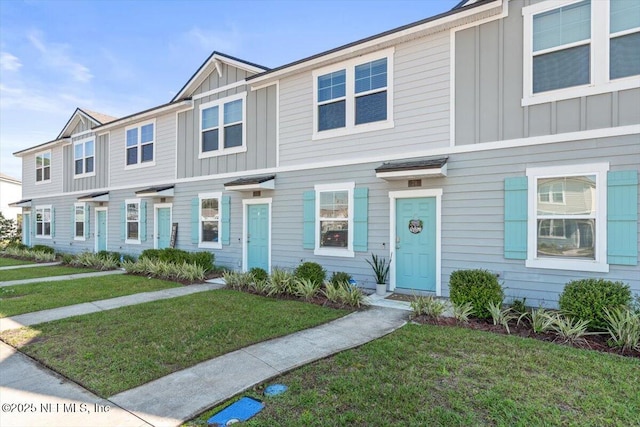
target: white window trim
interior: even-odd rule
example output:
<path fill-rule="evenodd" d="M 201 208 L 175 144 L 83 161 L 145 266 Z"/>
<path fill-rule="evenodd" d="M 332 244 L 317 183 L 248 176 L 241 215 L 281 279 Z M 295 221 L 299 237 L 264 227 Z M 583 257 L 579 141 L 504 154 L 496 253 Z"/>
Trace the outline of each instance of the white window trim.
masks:
<path fill-rule="evenodd" d="M 198 120 L 199 128 L 199 137 L 198 158 L 201 159 L 239 153 L 247 151 L 246 131 L 247 113 L 246 115 L 247 104 L 246 100 L 247 96 L 247 91 L 236 95 L 201 104 L 199 107 L 199 116 Z M 224 104 L 235 101 L 240 99 L 243 101 L 242 104 L 242 145 L 238 147 L 224 148 Z M 218 139 L 218 150 L 202 152 L 202 110 L 218 106 Z"/>
<path fill-rule="evenodd" d="M 198 240 L 198 248 L 222 249 L 222 223 L 223 219 L 222 200 L 222 192 L 212 192 L 210 193 L 200 193 L 198 196 L 199 200 L 198 207 L 198 219 L 199 217 L 198 226 L 199 231 Z M 214 198 L 218 199 L 218 209 L 219 213 L 218 226 L 218 242 L 202 242 L 202 199 L 212 199 Z"/>
<path fill-rule="evenodd" d="M 41 239 L 52 239 L 51 232 L 53 226 L 54 220 L 52 213 L 52 205 L 42 205 L 36 206 L 34 211 L 35 217 L 35 227 L 34 234 L 36 238 Z M 50 222 L 49 220 L 50 228 L 50 235 L 38 234 L 37 227 L 37 216 L 39 210 L 44 210 L 49 208 L 50 214 Z M 44 220 L 42 229 L 44 230 Z"/>
<path fill-rule="evenodd" d="M 88 230 L 84 229 L 87 225 L 86 217 L 87 213 L 86 207 L 86 203 L 82 202 L 76 202 L 78 203 L 74 203 L 74 231 L 73 229 L 74 237 L 73 241 L 84 241 L 86 240 L 85 235 L 88 235 Z M 80 206 L 83 210 L 83 215 L 85 215 L 85 220 L 83 221 L 83 232 L 82 236 L 77 236 L 76 231 L 76 209 Z"/>
<path fill-rule="evenodd" d="M 170 212 L 169 222 L 170 226 L 170 231 L 173 221 L 173 203 L 158 203 L 154 205 L 154 235 L 153 233 L 154 241 L 154 249 L 158 249 L 159 234 L 158 229 L 158 210 L 164 208 L 169 208 Z"/>
<path fill-rule="evenodd" d="M 141 208 L 140 199 L 126 199 L 125 202 L 125 244 L 141 244 L 141 240 L 140 236 L 141 232 L 141 213 L 140 206 Z M 130 239 L 128 236 L 128 225 L 129 221 L 127 217 L 128 215 L 128 204 L 136 204 L 138 207 L 138 239 Z"/>
<path fill-rule="evenodd" d="M 124 169 L 127 170 L 155 166 L 156 162 L 157 131 L 156 118 L 125 127 L 124 134 Z M 153 139 L 151 143 L 153 144 L 153 160 L 149 162 L 142 162 L 142 151 L 141 130 L 142 127 L 149 124 L 153 124 Z M 133 128 L 138 128 L 138 142 L 137 146 L 138 152 L 138 162 L 130 165 L 127 164 L 127 149 L 132 147 L 127 147 L 127 132 Z M 148 141 L 145 145 L 149 144 Z"/>
<path fill-rule="evenodd" d="M 389 48 L 333 65 L 317 69 L 312 71 L 313 87 L 313 123 L 312 140 L 318 140 L 360 133 L 394 128 L 394 113 L 393 108 L 394 102 L 394 57 L 395 47 Z M 387 59 L 387 120 L 355 125 L 355 67 L 359 65 L 374 61 L 383 58 Z M 318 131 L 318 77 L 327 74 L 341 70 L 346 70 L 346 84 L 345 127 L 322 131 Z"/>
<path fill-rule="evenodd" d="M 92 137 L 77 141 L 73 143 L 72 154 L 73 162 L 72 160 L 73 168 L 74 179 L 96 176 L 96 139 Z M 93 171 L 89 173 L 86 173 L 86 161 L 87 157 L 85 151 L 85 143 L 93 141 L 94 145 L 94 149 L 93 160 Z M 83 174 L 76 174 L 75 165 L 76 160 L 80 160 L 75 158 L 75 149 L 77 145 L 83 145 L 83 155 L 82 159 L 83 163 Z"/>
<path fill-rule="evenodd" d="M 596 272 L 609 272 L 609 266 L 607 262 L 607 175 L 609 168 L 609 163 L 590 164 L 527 168 L 526 173 L 528 180 L 528 189 L 527 258 L 525 264 L 527 268 L 536 268 Z M 562 258 L 537 258 L 537 210 L 538 200 L 536 188 L 536 179 L 543 178 L 577 176 L 596 175 L 596 226 L 595 235 L 596 243 L 594 260 Z"/>
<path fill-rule="evenodd" d="M 314 254 L 320 256 L 348 257 L 352 258 L 356 256 L 353 248 L 354 220 L 354 196 L 355 182 L 348 182 L 346 183 L 320 184 L 314 186 L 315 194 L 315 245 Z M 337 248 L 326 248 L 320 247 L 320 193 L 329 191 L 348 191 L 348 243 L 347 248 L 343 249 Z"/>
<path fill-rule="evenodd" d="M 35 166 L 34 171 L 34 177 L 35 185 L 45 184 L 51 182 L 51 176 L 52 154 L 52 150 L 47 150 L 45 151 L 38 152 L 35 154 L 34 161 Z M 44 154 L 49 154 L 49 158 L 50 162 L 49 166 L 49 179 L 45 180 L 45 179 L 40 180 L 39 182 L 37 179 L 37 172 L 38 168 L 37 163 L 37 158 L 40 156 L 46 155 Z M 44 178 L 44 167 L 42 167 L 42 174 L 43 178 Z"/>
<path fill-rule="evenodd" d="M 591 8 L 590 68 L 591 83 L 585 85 L 542 92 L 533 94 L 533 75 L 532 71 L 533 61 L 533 16 L 537 14 L 555 9 L 582 1 L 583 0 L 552 0 L 522 8 L 522 14 L 524 19 L 523 78 L 523 91 L 522 106 L 534 105 L 549 102 L 636 88 L 640 87 L 640 76 L 631 76 L 613 80 L 609 80 L 609 41 L 612 36 L 620 36 L 626 33 L 635 33 L 635 29 L 617 33 L 612 35 L 609 34 L 610 22 L 609 1 L 591 1 Z M 573 45 L 587 44 L 586 40 L 577 43 L 562 45 L 563 49 Z M 554 48 L 548 50 L 553 52 Z"/>

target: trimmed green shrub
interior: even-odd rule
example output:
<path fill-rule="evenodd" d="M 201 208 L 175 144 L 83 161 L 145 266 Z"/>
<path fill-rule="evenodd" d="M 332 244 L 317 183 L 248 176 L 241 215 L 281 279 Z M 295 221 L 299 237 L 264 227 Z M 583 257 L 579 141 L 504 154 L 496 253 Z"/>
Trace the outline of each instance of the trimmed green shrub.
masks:
<path fill-rule="evenodd" d="M 348 284 L 352 278 L 353 277 L 349 274 L 345 272 L 333 272 L 331 277 L 330 279 L 330 283 L 334 285 L 341 285 L 346 283 Z"/>
<path fill-rule="evenodd" d="M 564 290 L 560 296 L 559 301 L 560 308 L 567 314 L 581 320 L 588 321 L 590 329 L 598 329 L 603 330 L 607 328 L 607 322 L 605 316 L 605 309 L 611 311 L 617 309 L 630 308 L 632 301 L 632 296 L 630 287 L 622 282 L 615 282 L 602 279 L 582 279 L 572 281 L 566 284 Z"/>
<path fill-rule="evenodd" d="M 326 271 L 320 264 L 313 262 L 306 262 L 301 264 L 295 269 L 294 276 L 298 279 L 305 279 L 311 281 L 313 285 L 318 287 L 323 284 L 326 277 Z"/>
<path fill-rule="evenodd" d="M 489 303 L 500 305 L 503 301 L 504 295 L 502 288 L 498 281 L 497 277 L 489 271 L 478 269 L 473 270 L 461 270 L 455 271 L 451 274 L 449 282 L 450 290 L 450 298 L 453 303 L 457 305 L 461 305 L 469 301 L 472 305 L 474 315 L 479 318 L 490 318 L 491 314 L 488 309 Z"/>
<path fill-rule="evenodd" d="M 39 245 L 34 245 L 31 249 L 32 251 L 37 252 L 43 252 L 49 254 L 55 254 L 55 249 L 46 245 L 37 244 Z"/>
<path fill-rule="evenodd" d="M 172 248 L 167 248 L 163 249 L 148 249 L 143 251 L 139 258 L 142 259 L 148 259 L 181 265 L 185 263 L 197 265 L 201 267 L 207 272 L 213 270 L 214 255 L 209 252 L 197 252 L 191 253 L 183 250 Z"/>
<path fill-rule="evenodd" d="M 28 246 L 16 241 L 11 241 L 6 245 L 5 249 L 11 249 L 26 250 L 30 248 Z"/>
<path fill-rule="evenodd" d="M 262 268 L 258 267 L 252 267 L 249 272 L 253 277 L 255 281 L 265 282 L 268 280 L 269 276 L 267 272 L 267 271 Z"/>

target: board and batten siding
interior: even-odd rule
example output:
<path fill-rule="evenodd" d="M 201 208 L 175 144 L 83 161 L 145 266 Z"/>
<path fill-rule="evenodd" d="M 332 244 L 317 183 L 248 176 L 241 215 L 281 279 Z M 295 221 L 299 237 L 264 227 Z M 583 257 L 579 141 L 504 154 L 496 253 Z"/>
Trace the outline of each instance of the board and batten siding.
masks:
<path fill-rule="evenodd" d="M 63 171 L 66 165 L 63 161 L 63 146 L 59 144 L 53 147 L 35 151 L 27 154 L 22 157 L 22 198 L 26 199 L 53 194 L 61 193 L 63 188 Z M 42 183 L 44 182 L 36 183 L 36 155 L 46 151 L 51 151 L 51 157 L 50 182 Z"/>
<path fill-rule="evenodd" d="M 522 7 L 534 2 L 526 2 L 522 0 L 511 0 L 508 17 L 455 32 L 455 145 L 462 145 L 549 135 L 636 124 L 640 123 L 640 89 L 638 88 L 538 104 L 522 107 L 523 89 L 523 24 Z"/>
<path fill-rule="evenodd" d="M 125 169 L 126 149 L 126 135 L 125 128 L 137 125 L 133 123 L 110 130 L 109 156 L 109 186 L 114 187 L 125 185 L 129 185 L 133 182 L 138 182 L 141 186 L 171 183 L 175 178 L 176 134 L 176 113 L 169 113 L 156 116 L 155 121 L 154 159 L 155 165 L 149 166 L 144 165 Z M 148 123 L 148 120 L 140 120 L 140 124 Z"/>
<path fill-rule="evenodd" d="M 204 176 L 248 170 L 271 168 L 276 166 L 276 97 L 277 91 L 275 85 L 253 91 L 245 85 L 195 100 L 193 109 L 178 113 L 178 135 L 177 174 L 178 178 L 185 178 L 197 176 Z M 199 159 L 201 126 L 200 119 L 200 105 L 238 94 L 246 92 L 246 115 L 245 119 L 246 133 L 246 152 L 227 154 Z"/>
<path fill-rule="evenodd" d="M 361 156 L 363 152 L 374 152 L 379 155 L 405 153 L 409 156 L 415 151 L 449 146 L 450 123 L 449 119 L 450 99 L 450 40 L 449 32 L 442 32 L 396 45 L 394 54 L 393 87 L 394 128 L 353 134 L 332 138 L 312 140 L 313 128 L 313 116 L 316 110 L 313 101 L 313 79 L 311 70 L 280 80 L 280 166 L 339 160 Z"/>
<path fill-rule="evenodd" d="M 109 134 L 98 135 L 92 134 L 88 134 L 81 137 L 73 138 L 71 144 L 63 147 L 64 163 L 66 165 L 64 173 L 64 192 L 83 191 L 90 191 L 96 189 L 106 188 L 108 184 L 109 166 L 108 162 L 109 158 Z M 94 155 L 94 167 L 95 175 L 87 177 L 75 178 L 74 142 L 85 139 L 93 138 L 95 142 Z"/>
<path fill-rule="evenodd" d="M 221 70 L 221 75 L 214 69 L 193 92 L 191 96 L 199 95 L 203 93 L 241 81 L 254 74 L 222 62 L 220 62 Z"/>

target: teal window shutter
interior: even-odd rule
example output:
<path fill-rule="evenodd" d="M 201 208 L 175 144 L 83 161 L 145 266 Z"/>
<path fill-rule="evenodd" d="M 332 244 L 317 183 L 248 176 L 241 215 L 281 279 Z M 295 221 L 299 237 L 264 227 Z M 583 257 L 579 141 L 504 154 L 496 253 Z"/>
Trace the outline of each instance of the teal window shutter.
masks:
<path fill-rule="evenodd" d="M 354 230 L 353 249 L 357 252 L 368 252 L 368 188 L 363 187 L 361 188 L 355 188 L 354 193 Z"/>
<path fill-rule="evenodd" d="M 315 249 L 315 191 L 305 191 L 303 194 L 303 249 Z"/>
<path fill-rule="evenodd" d="M 504 222 L 504 256 L 508 259 L 518 259 L 523 260 L 527 258 L 527 217 L 528 213 L 527 204 L 527 177 L 513 177 L 505 179 Z"/>
<path fill-rule="evenodd" d="M 126 202 L 122 202 L 121 213 L 121 239 L 122 241 L 126 240 Z"/>
<path fill-rule="evenodd" d="M 84 237 L 88 239 L 90 236 L 90 207 L 87 203 L 87 205 L 85 205 L 85 213 L 84 232 Z"/>
<path fill-rule="evenodd" d="M 33 238 L 34 240 L 36 236 L 37 224 L 37 211 L 38 210 L 34 209 L 31 212 L 32 221 L 31 234 L 31 245 L 33 245 Z"/>
<path fill-rule="evenodd" d="M 71 226 L 70 230 L 71 234 L 71 239 L 74 239 L 75 237 L 75 206 L 74 204 L 71 208 Z"/>
<path fill-rule="evenodd" d="M 222 245 L 230 245 L 230 196 L 222 196 L 222 240 Z"/>
<path fill-rule="evenodd" d="M 607 252 L 609 264 L 628 265 L 638 265 L 638 173 L 635 169 L 625 171 L 609 171 L 607 180 L 608 184 L 607 193 Z"/>
<path fill-rule="evenodd" d="M 147 202 L 142 200 L 139 204 L 139 221 L 140 233 L 139 235 L 142 242 L 146 241 L 147 237 Z"/>
<path fill-rule="evenodd" d="M 53 239 L 55 236 L 55 208 L 52 207 L 51 210 L 51 220 L 50 224 L 51 236 Z"/>
<path fill-rule="evenodd" d="M 191 202 L 191 243 L 196 246 L 199 242 L 199 226 L 200 228 L 199 220 L 199 198 L 193 198 Z"/>

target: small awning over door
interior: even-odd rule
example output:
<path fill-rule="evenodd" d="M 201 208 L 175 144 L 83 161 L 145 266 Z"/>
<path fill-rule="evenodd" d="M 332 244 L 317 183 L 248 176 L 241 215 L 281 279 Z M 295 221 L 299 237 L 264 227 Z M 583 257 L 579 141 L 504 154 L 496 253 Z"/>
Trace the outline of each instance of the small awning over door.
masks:
<path fill-rule="evenodd" d="M 398 180 L 415 179 L 435 177 L 443 177 L 447 175 L 447 163 L 448 157 L 430 159 L 407 161 L 391 162 L 385 163 L 375 169 L 376 177 L 387 180 Z"/>

